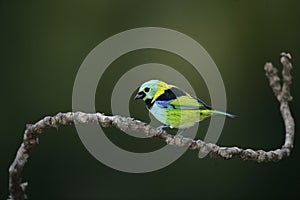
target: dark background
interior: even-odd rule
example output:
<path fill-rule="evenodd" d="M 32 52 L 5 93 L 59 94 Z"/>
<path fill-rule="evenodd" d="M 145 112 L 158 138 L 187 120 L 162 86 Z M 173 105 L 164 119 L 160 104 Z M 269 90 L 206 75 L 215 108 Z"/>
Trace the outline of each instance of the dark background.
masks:
<path fill-rule="evenodd" d="M 222 134 L 218 142 L 219 145 L 270 150 L 282 146 L 284 138 L 284 127 L 280 116 L 279 105 L 272 93 L 264 74 L 263 66 L 266 61 L 272 61 L 276 66 L 280 66 L 279 57 L 280 52 L 287 51 L 292 53 L 294 66 L 292 92 L 294 99 L 290 105 L 296 121 L 300 118 L 299 93 L 297 88 L 300 84 L 300 48 L 299 44 L 300 26 L 300 4 L 296 1 L 204 1 L 183 1 L 176 3 L 172 1 L 80 1 L 36 1 L 16 2 L 0 1 L 1 66 L 0 77 L 1 104 L 0 199 L 8 198 L 8 169 L 22 140 L 25 124 L 35 122 L 45 116 L 71 110 L 72 89 L 76 74 L 83 60 L 94 47 L 107 38 L 122 31 L 138 27 L 152 26 L 170 28 L 186 34 L 200 43 L 209 53 L 219 68 L 225 84 L 228 100 L 228 109 L 240 117 L 233 120 L 227 120 Z M 300 139 L 296 137 L 295 148 L 290 157 L 277 163 L 258 163 L 250 161 L 214 159 L 208 158 L 198 159 L 196 151 L 188 151 L 170 166 L 155 172 L 140 174 L 131 174 L 117 171 L 100 163 L 89 154 L 81 142 L 74 127 L 70 126 L 46 131 L 40 138 L 40 143 L 34 151 L 24 170 L 24 181 L 29 181 L 27 192 L 31 199 L 158 199 L 179 199 L 196 197 L 200 199 L 232 198 L 255 199 L 269 198 L 278 199 L 299 199 L 300 175 L 299 151 Z M 151 62 L 156 62 L 170 65 L 181 72 L 188 78 L 192 76 L 191 83 L 199 97 L 210 102 L 206 87 L 199 87 L 191 67 L 176 55 L 156 50 L 142 50 L 122 56 L 112 64 L 99 84 L 96 97 L 98 111 L 111 114 L 109 99 L 114 85 L 120 76 L 135 65 Z M 138 152 L 156 148 L 164 143 L 154 138 L 143 141 L 126 136 L 114 128 L 107 128 L 106 132 L 114 142 L 123 148 Z M 148 115 L 143 103 L 131 101 L 130 105 L 132 117 L 147 121 Z M 207 126 L 208 122 L 203 122 L 203 127 Z M 203 138 L 200 132 L 197 138 Z"/>

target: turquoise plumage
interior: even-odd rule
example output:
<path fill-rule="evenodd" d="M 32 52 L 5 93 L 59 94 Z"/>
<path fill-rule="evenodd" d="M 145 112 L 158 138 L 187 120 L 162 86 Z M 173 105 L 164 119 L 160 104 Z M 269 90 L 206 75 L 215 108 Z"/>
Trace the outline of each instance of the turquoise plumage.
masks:
<path fill-rule="evenodd" d="M 144 100 L 148 109 L 153 116 L 159 121 L 165 125 L 164 127 L 176 128 L 181 129 L 185 129 L 191 127 L 196 123 L 215 114 L 224 115 L 230 117 L 234 117 L 234 115 L 212 109 L 211 107 L 207 105 L 201 100 L 196 97 L 192 96 L 186 92 L 181 89 L 177 87 L 158 80 L 151 80 L 146 82 L 140 87 L 135 99 L 140 99 Z"/>

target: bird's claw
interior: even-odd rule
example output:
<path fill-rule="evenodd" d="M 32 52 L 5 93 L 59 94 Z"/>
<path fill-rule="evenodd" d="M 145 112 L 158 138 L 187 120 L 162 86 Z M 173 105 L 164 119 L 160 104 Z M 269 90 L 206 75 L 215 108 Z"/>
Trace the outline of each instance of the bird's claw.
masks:
<path fill-rule="evenodd" d="M 180 130 L 179 130 L 175 136 L 178 137 L 183 138 L 183 134 L 184 130 L 182 129 Z"/>
<path fill-rule="evenodd" d="M 170 126 L 161 126 L 157 127 L 157 128 L 159 132 L 159 135 L 161 135 L 164 131 L 165 128 L 170 128 Z"/>

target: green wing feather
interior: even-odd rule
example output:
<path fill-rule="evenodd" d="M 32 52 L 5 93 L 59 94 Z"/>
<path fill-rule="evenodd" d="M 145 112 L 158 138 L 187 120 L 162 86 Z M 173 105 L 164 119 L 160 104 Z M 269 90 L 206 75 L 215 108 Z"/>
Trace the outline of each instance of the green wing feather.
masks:
<path fill-rule="evenodd" d="M 187 110 L 194 110 L 205 109 L 209 109 L 209 107 L 207 106 L 202 102 L 195 98 L 191 96 L 185 95 L 186 96 L 181 96 L 174 100 L 169 103 L 172 106 L 176 109 Z"/>
<path fill-rule="evenodd" d="M 200 121 L 212 115 L 212 110 L 211 110 L 202 103 L 198 101 L 198 99 L 188 95 L 184 95 L 179 97 L 178 97 L 169 103 L 170 106 L 166 109 L 166 120 L 167 124 L 169 124 L 173 127 L 183 129 L 193 126 L 195 123 Z"/>

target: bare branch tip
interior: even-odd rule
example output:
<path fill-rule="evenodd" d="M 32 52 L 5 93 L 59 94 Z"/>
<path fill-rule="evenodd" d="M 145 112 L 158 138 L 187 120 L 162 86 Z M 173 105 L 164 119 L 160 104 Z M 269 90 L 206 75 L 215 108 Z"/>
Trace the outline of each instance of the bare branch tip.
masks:
<path fill-rule="evenodd" d="M 289 53 L 288 53 L 283 52 L 279 54 L 281 55 L 279 56 L 284 57 L 288 59 L 291 60 L 292 58 L 291 54 Z"/>

